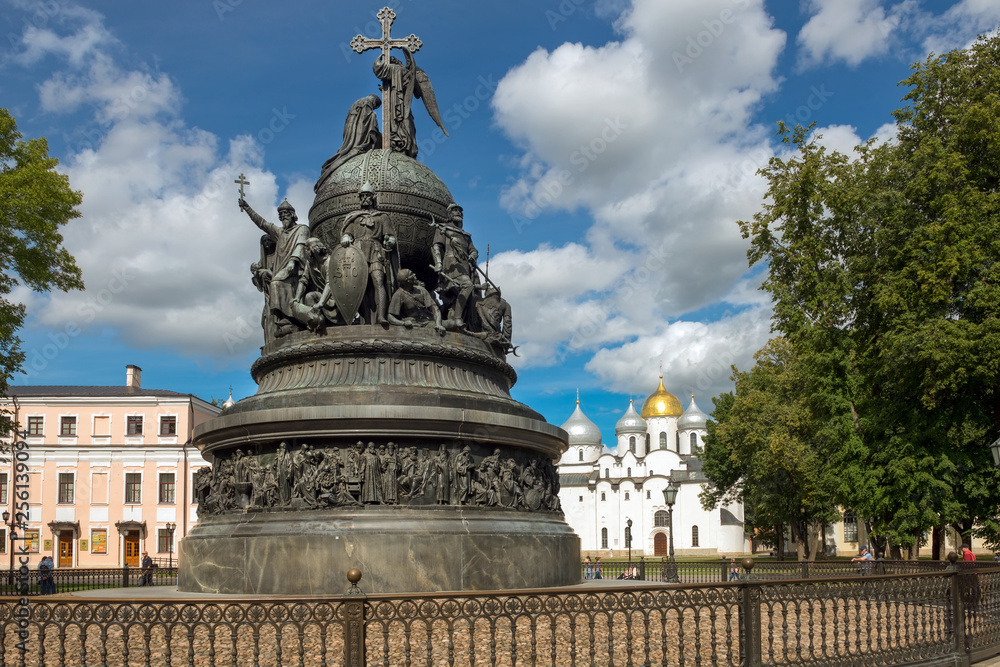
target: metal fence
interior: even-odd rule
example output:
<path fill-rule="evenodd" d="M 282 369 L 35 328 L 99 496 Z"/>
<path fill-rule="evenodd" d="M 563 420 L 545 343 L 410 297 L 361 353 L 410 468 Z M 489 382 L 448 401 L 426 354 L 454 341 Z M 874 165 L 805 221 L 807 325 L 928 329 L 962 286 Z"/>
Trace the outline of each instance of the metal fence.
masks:
<path fill-rule="evenodd" d="M 752 567 L 752 572 L 748 573 L 743 564 L 744 559 L 736 559 L 737 571 L 735 578 L 732 571 L 733 561 L 728 559 L 709 561 L 680 561 L 672 563 L 664 558 L 647 559 L 640 558 L 632 562 L 620 561 L 600 563 L 601 579 L 631 579 L 630 571 L 635 572 L 638 580 L 687 584 L 725 582 L 747 579 L 748 574 L 754 580 L 774 580 L 818 578 L 847 578 L 871 575 L 901 575 L 944 571 L 952 564 L 947 561 L 914 560 L 908 561 L 877 560 L 862 562 L 853 562 L 846 560 L 809 562 L 805 561 L 754 561 Z M 998 563 L 991 561 L 958 562 L 954 566 L 959 568 L 980 570 L 1000 567 Z M 590 563 L 588 576 L 588 564 L 581 563 L 581 578 L 595 578 L 597 569 L 596 563 Z"/>
<path fill-rule="evenodd" d="M 139 568 L 65 568 L 49 570 L 56 593 L 65 593 L 86 590 L 94 590 L 149 585 L 177 585 L 177 569 L 176 565 L 172 567 L 158 566 L 150 570 L 143 571 Z M 41 580 L 43 573 L 38 570 L 25 570 L 0 570 L 0 596 L 33 596 L 42 594 Z"/>
<path fill-rule="evenodd" d="M 357 588 L 338 598 L 180 600 L 174 599 L 124 600 L 49 596 L 0 600 L 0 665 L 344 665 L 348 667 L 403 665 L 567 665 L 751 665 L 964 664 L 1000 653 L 1000 568 L 903 575 L 678 585 L 643 582 L 613 582 L 573 588 L 483 593 L 366 596 Z"/>

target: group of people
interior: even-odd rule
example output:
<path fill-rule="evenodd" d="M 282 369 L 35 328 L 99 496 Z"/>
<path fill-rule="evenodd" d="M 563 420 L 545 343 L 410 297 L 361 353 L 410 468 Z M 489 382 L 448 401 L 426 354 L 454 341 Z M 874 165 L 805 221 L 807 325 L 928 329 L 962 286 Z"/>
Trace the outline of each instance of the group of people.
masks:
<path fill-rule="evenodd" d="M 584 575 L 585 579 L 603 579 L 603 572 L 601 564 L 601 557 L 596 557 L 596 562 L 592 562 L 589 554 L 584 561 Z"/>
<path fill-rule="evenodd" d="M 392 442 L 377 446 L 372 442 L 360 441 L 348 448 L 315 448 L 306 443 L 293 451 L 283 442 L 279 444 L 273 457 L 257 456 L 237 449 L 229 457 L 217 456 L 212 467 L 199 470 L 194 478 L 199 513 L 209 514 L 252 507 L 286 507 L 300 509 L 360 505 L 428 504 L 489 506 L 531 511 L 559 511 L 558 474 L 551 460 L 536 458 L 521 462 L 497 449 L 477 462 L 469 445 L 454 453 L 443 444 L 435 451 L 412 446 L 401 447 Z"/>
<path fill-rule="evenodd" d="M 263 232 L 260 260 L 251 265 L 252 282 L 264 295 L 265 303 L 261 322 L 267 342 L 302 329 L 317 331 L 327 326 L 359 323 L 403 326 L 407 328 L 429 326 L 443 334 L 447 330 L 462 331 L 484 339 L 503 355 L 511 350 L 512 317 L 509 304 L 502 298 L 500 291 L 477 267 L 478 254 L 470 234 L 463 228 L 463 208 L 454 202 L 447 207 L 448 220 L 431 220 L 434 235 L 430 250 L 438 282 L 435 299 L 411 268 L 401 267 L 390 215 L 378 209 L 375 190 L 366 182 L 358 191 L 358 208 L 344 216 L 338 244 L 357 252 L 334 253 L 321 239 L 311 236 L 307 225 L 298 224 L 294 208 L 286 201 L 277 208 L 280 226 L 270 223 L 252 209 L 242 196 L 238 205 Z M 361 296 L 352 304 L 346 295 L 338 304 L 337 294 Z"/>

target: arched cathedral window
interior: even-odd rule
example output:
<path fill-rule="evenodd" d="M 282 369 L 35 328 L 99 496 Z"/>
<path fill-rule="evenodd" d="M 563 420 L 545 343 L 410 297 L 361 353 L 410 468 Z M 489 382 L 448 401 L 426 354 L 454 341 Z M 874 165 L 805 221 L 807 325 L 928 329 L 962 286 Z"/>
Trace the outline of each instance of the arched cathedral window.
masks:
<path fill-rule="evenodd" d="M 692 528 L 692 547 L 699 547 L 699 529 L 697 525 L 693 525 Z"/>
<path fill-rule="evenodd" d="M 698 439 L 696 433 L 692 432 L 690 435 L 690 445 L 693 452 L 698 445 Z"/>
<path fill-rule="evenodd" d="M 667 445 L 667 439 L 666 432 L 661 432 L 659 435 L 659 449 L 666 449 Z"/>
<path fill-rule="evenodd" d="M 578 453 L 578 459 L 579 461 L 583 461 L 583 451 L 581 448 Z"/>
<path fill-rule="evenodd" d="M 601 529 L 601 549 L 608 549 L 608 531 L 606 527 Z"/>
<path fill-rule="evenodd" d="M 635 436 L 630 436 L 629 440 L 630 448 L 631 453 L 635 454 L 636 452 L 636 440 Z"/>
<path fill-rule="evenodd" d="M 654 513 L 654 527 L 667 527 L 668 523 L 668 514 L 665 510 L 660 510 Z"/>

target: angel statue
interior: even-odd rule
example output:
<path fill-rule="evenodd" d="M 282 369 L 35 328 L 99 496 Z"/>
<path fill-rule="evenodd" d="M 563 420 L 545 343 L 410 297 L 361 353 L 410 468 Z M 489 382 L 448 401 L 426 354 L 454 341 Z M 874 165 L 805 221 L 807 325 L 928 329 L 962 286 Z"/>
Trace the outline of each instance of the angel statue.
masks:
<path fill-rule="evenodd" d="M 416 158 L 418 150 L 415 131 L 415 126 L 411 108 L 413 97 L 422 98 L 429 115 L 448 137 L 448 133 L 443 124 L 432 87 L 428 75 L 416 65 L 410 49 L 402 47 L 406 60 L 405 64 L 391 56 L 387 64 L 381 55 L 373 65 L 374 74 L 382 81 L 382 89 L 387 111 L 391 120 L 387 125 L 391 127 L 390 144 L 392 150 Z"/>

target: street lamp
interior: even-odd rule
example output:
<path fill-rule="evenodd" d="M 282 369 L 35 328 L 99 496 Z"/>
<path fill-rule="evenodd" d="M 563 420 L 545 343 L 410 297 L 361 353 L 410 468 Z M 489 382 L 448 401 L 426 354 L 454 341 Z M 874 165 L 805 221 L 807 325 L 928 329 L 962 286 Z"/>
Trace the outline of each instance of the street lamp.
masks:
<path fill-rule="evenodd" d="M 3 522 L 6 527 L 8 532 L 10 561 L 9 570 L 9 582 L 12 586 L 14 582 L 14 534 L 13 529 L 17 520 L 11 521 L 11 515 L 9 511 L 5 510 L 2 513 Z"/>
<path fill-rule="evenodd" d="M 995 467 L 1000 467 L 1000 438 L 999 438 L 989 445 L 992 452 Z"/>
<path fill-rule="evenodd" d="M 173 535 L 176 528 L 176 524 L 167 522 L 165 526 L 168 536 L 168 546 L 169 556 L 168 567 L 172 568 Z"/>
<path fill-rule="evenodd" d="M 668 484 L 663 490 L 664 501 L 668 508 L 669 539 L 668 554 L 669 566 L 666 581 L 670 583 L 679 583 L 679 579 L 674 554 L 673 523 L 672 517 L 673 507 L 676 501 L 679 487 L 672 479 L 668 478 Z"/>
<path fill-rule="evenodd" d="M 631 557 L 632 537 L 631 528 L 633 523 L 631 519 L 627 519 L 626 526 L 625 536 L 627 549 L 628 549 L 628 566 L 631 570 Z"/>

